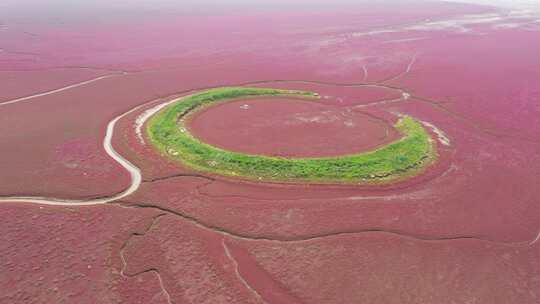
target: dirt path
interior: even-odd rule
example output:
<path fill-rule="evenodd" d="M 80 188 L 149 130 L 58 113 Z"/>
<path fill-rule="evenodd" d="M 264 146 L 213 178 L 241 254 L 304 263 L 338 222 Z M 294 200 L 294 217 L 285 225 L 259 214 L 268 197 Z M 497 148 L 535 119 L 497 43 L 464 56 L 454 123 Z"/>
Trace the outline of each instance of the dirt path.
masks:
<path fill-rule="evenodd" d="M 126 72 L 121 72 L 123 73 L 111 74 L 102 76 L 91 79 L 81 82 L 70 85 L 60 88 L 40 93 L 36 94 L 7 101 L 0 102 L 0 107 L 3 106 L 16 103 L 23 102 L 36 98 L 45 96 L 57 93 L 75 88 L 82 86 L 105 79 L 127 74 Z"/>
<path fill-rule="evenodd" d="M 107 126 L 105 137 L 103 141 L 103 148 L 110 157 L 117 162 L 130 173 L 131 183 L 127 189 L 117 195 L 95 199 L 87 200 L 73 200 L 54 198 L 23 196 L 4 197 L 0 198 L 0 203 L 11 202 L 24 202 L 45 205 L 68 206 L 78 206 L 99 205 L 109 203 L 109 202 L 121 199 L 135 192 L 140 186 L 142 179 L 141 170 L 123 157 L 116 151 L 112 145 L 112 140 L 114 132 L 114 128 L 118 120 L 145 105 L 145 104 L 136 107 L 118 116 L 109 122 Z"/>

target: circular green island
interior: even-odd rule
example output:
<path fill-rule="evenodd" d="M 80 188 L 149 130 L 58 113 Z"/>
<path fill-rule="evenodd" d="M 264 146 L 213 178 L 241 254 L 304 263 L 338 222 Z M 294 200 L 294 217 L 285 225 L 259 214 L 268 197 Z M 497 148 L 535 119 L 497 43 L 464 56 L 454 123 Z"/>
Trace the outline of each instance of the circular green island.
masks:
<path fill-rule="evenodd" d="M 402 116 L 394 126 L 401 133 L 401 138 L 375 150 L 361 153 L 332 157 L 306 158 L 288 158 L 246 154 L 224 150 L 201 141 L 191 134 L 186 126 L 186 116 L 214 104 L 242 98 L 267 97 L 271 96 L 282 97 L 292 97 L 315 100 L 319 98 L 319 94 L 305 91 L 242 87 L 222 87 L 208 90 L 181 98 L 158 112 L 148 121 L 146 132 L 151 142 L 162 154 L 198 171 L 253 180 L 276 182 L 370 184 L 388 183 L 406 178 L 418 174 L 436 160 L 437 155 L 435 143 L 420 122 L 409 116 Z"/>

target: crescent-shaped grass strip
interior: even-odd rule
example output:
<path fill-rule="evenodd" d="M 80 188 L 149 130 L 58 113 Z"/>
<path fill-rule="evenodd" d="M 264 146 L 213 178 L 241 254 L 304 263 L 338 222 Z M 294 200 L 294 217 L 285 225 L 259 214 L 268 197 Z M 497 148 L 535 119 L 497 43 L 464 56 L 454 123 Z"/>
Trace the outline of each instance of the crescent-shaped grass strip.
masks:
<path fill-rule="evenodd" d="M 243 98 L 267 96 L 283 96 L 310 99 L 318 99 L 319 95 L 313 92 L 262 88 L 236 87 L 224 87 L 205 91 L 188 96 L 164 108 L 149 120 L 146 130 L 151 142 L 161 153 L 198 171 L 234 177 L 275 182 L 299 182 L 365 184 L 387 183 L 418 174 L 426 167 L 435 161 L 437 156 L 435 143 L 420 122 L 409 116 L 402 116 L 394 126 L 402 135 L 400 139 L 377 149 L 362 153 L 332 157 L 310 158 L 288 158 L 259 155 L 250 155 L 221 149 L 203 142 L 193 136 L 185 125 L 187 115 L 203 108 L 218 103 Z"/>

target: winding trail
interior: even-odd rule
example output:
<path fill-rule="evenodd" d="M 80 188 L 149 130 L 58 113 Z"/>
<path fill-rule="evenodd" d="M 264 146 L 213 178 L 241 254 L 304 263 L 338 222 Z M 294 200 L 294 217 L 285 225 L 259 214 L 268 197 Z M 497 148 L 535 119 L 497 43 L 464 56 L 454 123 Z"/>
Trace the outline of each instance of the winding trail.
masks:
<path fill-rule="evenodd" d="M 74 200 L 53 198 L 25 196 L 1 197 L 0 202 L 23 202 L 43 205 L 66 206 L 79 206 L 100 205 L 124 198 L 133 193 L 139 188 L 142 180 L 142 176 L 139 168 L 134 165 L 117 152 L 112 145 L 112 140 L 116 123 L 125 116 L 143 107 L 147 103 L 144 103 L 116 117 L 108 123 L 103 143 L 103 147 L 107 154 L 129 172 L 131 179 L 130 185 L 127 189 L 120 193 L 112 196 L 88 200 Z"/>
<path fill-rule="evenodd" d="M 97 77 L 81 82 L 70 85 L 60 88 L 40 93 L 36 94 L 7 101 L 0 102 L 0 106 L 3 106 L 16 103 L 23 102 L 36 98 L 45 96 L 57 93 L 75 88 L 105 79 L 127 74 L 127 72 L 123 72 L 121 73 L 111 74 Z"/>

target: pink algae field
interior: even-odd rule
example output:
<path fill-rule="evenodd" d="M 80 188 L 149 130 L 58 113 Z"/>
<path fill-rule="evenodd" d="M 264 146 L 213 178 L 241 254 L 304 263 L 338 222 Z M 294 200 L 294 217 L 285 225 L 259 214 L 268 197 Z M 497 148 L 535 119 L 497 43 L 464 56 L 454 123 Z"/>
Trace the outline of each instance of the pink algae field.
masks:
<path fill-rule="evenodd" d="M 54 10 L 62 1 L 53 1 L 49 10 L 40 1 L 6 1 L 0 7 L 0 207 L 5 217 L 0 224 L 0 303 L 519 303 L 540 303 L 540 56 L 540 12 L 433 1 L 367 2 L 329 5 L 321 1 L 218 5 L 166 4 L 151 6 L 119 0 L 104 5 L 65 5 L 63 15 Z M 140 119 L 157 105 L 207 88 L 234 85 L 317 91 L 322 97 L 313 104 L 293 99 L 247 99 L 216 105 L 192 116 L 189 125 L 193 133 L 208 142 L 225 149 L 258 154 L 288 156 L 333 156 L 368 150 L 400 138 L 393 126 L 401 115 L 410 115 L 423 122 L 438 150 L 437 162 L 420 175 L 385 186 L 301 185 L 258 183 L 199 173 L 172 161 L 151 146 Z M 103 147 L 108 135 L 115 152 L 141 171 L 141 183 L 128 195 L 118 195 L 134 184 L 132 174 Z M 110 122 L 121 115 L 110 132 Z"/>

